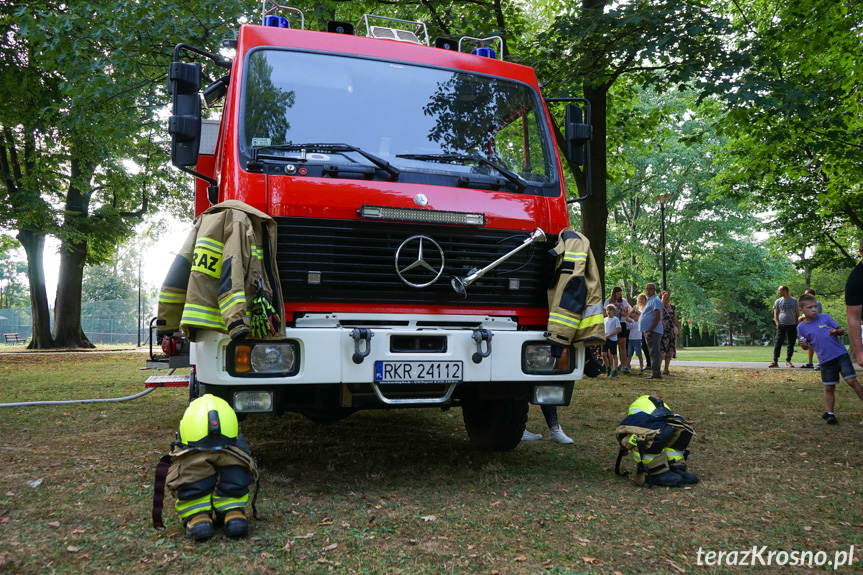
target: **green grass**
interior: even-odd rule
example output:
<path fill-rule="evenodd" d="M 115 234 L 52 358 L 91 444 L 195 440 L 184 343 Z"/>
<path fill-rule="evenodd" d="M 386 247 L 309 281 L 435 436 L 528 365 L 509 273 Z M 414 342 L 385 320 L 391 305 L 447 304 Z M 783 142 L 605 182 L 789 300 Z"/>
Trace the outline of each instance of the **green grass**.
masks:
<path fill-rule="evenodd" d="M 772 361 L 773 346 L 720 346 L 716 347 L 690 347 L 677 349 L 677 360 L 704 361 L 762 362 L 768 362 Z M 793 360 L 800 361 L 806 357 L 806 353 L 796 347 Z M 786 356 L 783 348 L 782 360 Z"/>
<path fill-rule="evenodd" d="M 561 424 L 576 444 L 562 447 L 545 440 L 522 444 L 509 453 L 485 453 L 468 442 L 459 410 L 399 410 L 361 413 L 325 427 L 295 415 L 250 417 L 243 429 L 260 462 L 263 480 L 257 506 L 268 521 L 252 522 L 251 537 L 235 542 L 220 536 L 205 544 L 187 543 L 168 501 L 164 533 L 151 529 L 152 472 L 161 454 L 167 450 L 187 401 L 186 389 L 161 389 L 133 402 L 0 409 L 0 573 L 284 573 L 605 573 L 749 573 L 752 568 L 698 567 L 697 550 L 741 550 L 764 545 L 770 550 L 833 551 L 863 546 L 862 428 L 863 405 L 846 386 L 836 391 L 839 426 L 824 425 L 821 385 L 812 371 L 678 368 L 675 375 L 654 383 L 635 377 L 579 381 L 570 407 L 560 409 Z M 640 489 L 612 473 L 617 450 L 612 433 L 632 399 L 644 393 L 658 393 L 696 425 L 689 466 L 703 481 L 690 489 Z M 0 355 L 0 403 L 44 399 L 126 396 L 143 389 L 142 353 Z M 529 429 L 547 434 L 539 409 L 531 407 Z M 759 572 L 808 573 L 812 570 L 787 566 Z M 38 488 L 26 483 L 42 479 Z"/>

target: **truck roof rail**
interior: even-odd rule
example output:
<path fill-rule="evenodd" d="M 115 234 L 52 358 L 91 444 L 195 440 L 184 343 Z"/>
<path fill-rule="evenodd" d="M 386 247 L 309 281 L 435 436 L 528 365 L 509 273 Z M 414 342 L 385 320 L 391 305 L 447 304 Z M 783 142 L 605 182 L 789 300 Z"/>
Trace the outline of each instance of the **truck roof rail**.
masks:
<path fill-rule="evenodd" d="M 357 25 L 357 30 L 363 23 L 365 26 L 365 36 L 373 38 L 386 39 L 429 46 L 429 36 L 424 22 L 404 20 L 370 14 L 364 14 L 359 21 Z M 403 25 L 410 24 L 414 25 L 413 30 L 403 27 L 385 26 L 370 24 L 369 19 L 376 19 Z M 423 39 L 419 38 L 422 31 Z"/>
<path fill-rule="evenodd" d="M 465 36 L 459 39 L 458 46 L 458 51 L 462 52 L 462 42 L 467 41 L 474 42 L 479 44 L 479 46 L 471 50 L 470 54 L 496 59 L 503 60 L 504 40 L 499 36 L 492 36 L 484 38 L 477 38 Z M 499 54 L 495 54 L 495 50 L 485 45 L 485 44 L 496 39 L 498 43 L 498 50 Z"/>
<path fill-rule="evenodd" d="M 304 31 L 304 15 L 301 10 L 288 6 L 279 4 L 274 0 L 263 0 L 262 11 L 262 18 L 261 25 L 265 26 L 283 28 L 290 28 L 290 22 L 287 17 L 276 14 L 277 11 L 282 10 L 297 14 L 299 14 L 300 20 L 300 29 Z"/>

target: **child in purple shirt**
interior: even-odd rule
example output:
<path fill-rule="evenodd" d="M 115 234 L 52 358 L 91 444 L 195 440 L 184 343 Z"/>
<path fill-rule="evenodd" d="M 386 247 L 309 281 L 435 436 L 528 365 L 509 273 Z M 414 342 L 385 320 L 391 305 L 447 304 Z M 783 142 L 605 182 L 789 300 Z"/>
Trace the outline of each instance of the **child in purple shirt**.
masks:
<path fill-rule="evenodd" d="M 818 312 L 818 304 L 815 296 L 805 294 L 798 299 L 798 304 L 804 316 L 798 327 L 799 342 L 803 350 L 813 348 L 817 354 L 821 367 L 822 382 L 824 386 L 826 411 L 822 416 L 828 424 L 835 425 L 838 421 L 833 411 L 835 402 L 834 393 L 835 387 L 839 382 L 839 373 L 863 402 L 863 389 L 857 380 L 856 373 L 846 349 L 837 336 L 844 334 L 844 330 L 827 314 Z"/>

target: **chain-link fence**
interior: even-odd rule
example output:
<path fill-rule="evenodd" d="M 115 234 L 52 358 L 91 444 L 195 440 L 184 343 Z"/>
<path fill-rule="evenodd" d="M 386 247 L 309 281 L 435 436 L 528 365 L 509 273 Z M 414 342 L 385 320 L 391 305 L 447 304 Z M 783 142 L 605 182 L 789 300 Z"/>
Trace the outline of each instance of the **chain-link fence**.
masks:
<path fill-rule="evenodd" d="M 126 343 L 137 344 L 139 340 L 139 329 L 141 345 L 146 344 L 148 336 L 149 321 L 155 314 L 155 302 L 150 298 L 145 297 L 142 303 L 139 326 L 139 306 L 137 298 L 132 299 L 82 303 L 81 323 L 84 332 L 93 344 L 113 344 Z M 22 340 L 32 337 L 31 308 L 0 308 L 0 333 L 4 334 L 17 333 Z M 52 309 L 51 314 L 51 326 L 54 318 Z"/>

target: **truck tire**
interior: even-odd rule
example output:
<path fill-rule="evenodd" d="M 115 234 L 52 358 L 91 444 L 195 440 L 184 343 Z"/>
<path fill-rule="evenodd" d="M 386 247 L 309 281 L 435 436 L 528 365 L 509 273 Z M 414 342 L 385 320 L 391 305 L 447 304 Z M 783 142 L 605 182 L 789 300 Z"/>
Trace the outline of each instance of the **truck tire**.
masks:
<path fill-rule="evenodd" d="M 463 419 L 470 439 L 473 444 L 483 449 L 498 451 L 506 451 L 514 449 L 520 441 L 526 425 L 529 404 L 527 400 L 512 399 L 495 401 L 477 401 L 466 403 L 462 406 Z"/>

